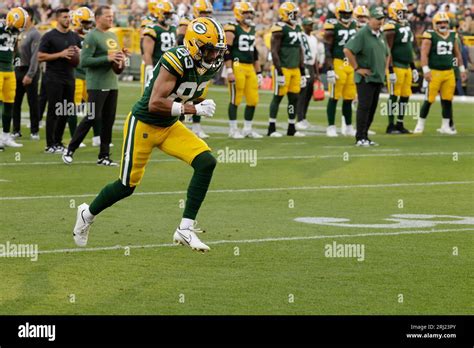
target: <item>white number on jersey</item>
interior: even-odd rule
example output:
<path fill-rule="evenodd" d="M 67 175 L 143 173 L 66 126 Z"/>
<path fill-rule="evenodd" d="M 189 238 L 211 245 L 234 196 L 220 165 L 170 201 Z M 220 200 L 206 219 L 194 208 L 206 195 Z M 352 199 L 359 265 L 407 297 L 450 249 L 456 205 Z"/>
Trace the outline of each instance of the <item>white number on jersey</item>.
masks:
<path fill-rule="evenodd" d="M 2 33 L 1 35 L 0 33 L 0 51 L 14 51 L 15 37 L 6 33 Z"/>
<path fill-rule="evenodd" d="M 437 54 L 440 55 L 448 55 L 452 54 L 453 50 L 453 44 L 452 42 L 438 41 L 437 46 Z"/>
<path fill-rule="evenodd" d="M 174 33 L 166 32 L 162 32 L 160 36 L 161 44 L 161 51 L 165 52 L 175 46 L 176 40 L 175 35 Z"/>
<path fill-rule="evenodd" d="M 338 44 L 339 46 L 343 46 L 347 43 L 348 39 L 352 37 L 356 32 L 356 30 L 354 29 L 347 30 L 341 29 L 339 30 L 338 31 L 338 36 L 343 37 L 339 40 Z"/>
<path fill-rule="evenodd" d="M 402 43 L 406 43 L 410 40 L 411 41 L 413 41 L 413 37 L 411 34 L 410 36 L 411 30 L 409 27 L 400 27 L 399 30 L 400 32 L 403 36 L 401 40 Z"/>
<path fill-rule="evenodd" d="M 176 91 L 176 93 L 173 93 L 167 98 L 173 100 L 179 98 L 184 102 L 193 98 L 196 92 L 200 92 L 200 91 L 204 90 L 209 81 L 202 82 L 199 86 L 198 86 L 197 82 L 192 81 L 188 81 L 180 84 L 180 85 Z"/>
<path fill-rule="evenodd" d="M 239 41 L 238 43 L 239 51 L 245 52 L 249 51 L 253 52 L 254 50 L 254 46 L 255 36 L 253 35 L 248 35 L 244 34 L 239 36 Z"/>
<path fill-rule="evenodd" d="M 289 32 L 289 36 L 292 41 L 291 40 L 290 45 L 294 45 L 296 42 L 296 41 L 300 39 L 300 33 L 296 32 Z"/>

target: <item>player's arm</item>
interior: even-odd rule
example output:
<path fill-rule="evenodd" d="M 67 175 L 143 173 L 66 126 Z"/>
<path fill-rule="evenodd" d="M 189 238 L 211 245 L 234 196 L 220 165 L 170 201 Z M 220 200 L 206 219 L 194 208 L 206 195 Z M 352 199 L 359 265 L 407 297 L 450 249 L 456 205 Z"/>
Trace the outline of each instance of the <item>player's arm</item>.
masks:
<path fill-rule="evenodd" d="M 254 67 L 255 71 L 257 74 L 261 74 L 262 73 L 260 64 L 259 59 L 259 53 L 256 46 L 255 48 L 254 46 Z"/>
<path fill-rule="evenodd" d="M 51 42 L 49 40 L 49 35 L 46 34 L 41 40 L 39 49 L 38 50 L 38 61 L 41 62 L 53 61 L 61 58 L 70 59 L 71 59 L 75 52 L 75 50 L 71 47 L 66 48 L 62 51 L 54 53 L 48 53 L 49 50 L 51 46 Z"/>
<path fill-rule="evenodd" d="M 154 51 L 155 41 L 152 37 L 148 35 L 144 35 L 143 38 L 143 59 L 145 63 L 145 66 L 152 66 L 153 64 L 152 56 Z"/>
<path fill-rule="evenodd" d="M 224 64 L 226 69 L 228 82 L 229 81 L 231 83 L 235 81 L 235 76 L 232 68 L 232 64 L 233 58 L 231 53 L 232 49 L 233 42 L 235 37 L 235 35 L 233 31 L 230 26 L 226 26 L 225 29 L 225 33 L 227 44 L 227 49 L 224 56 Z"/>
<path fill-rule="evenodd" d="M 194 105 L 190 104 L 177 103 L 167 98 L 172 94 L 172 93 L 177 81 L 177 77 L 162 66 L 160 69 L 159 74 L 154 83 L 148 106 L 149 111 L 152 113 L 165 116 L 178 116 L 186 114 L 196 114 L 196 109 Z"/>
<path fill-rule="evenodd" d="M 351 49 L 344 47 L 343 51 L 350 65 L 353 67 L 354 71 L 365 77 L 365 76 L 369 76 L 371 73 L 370 69 L 364 68 L 359 67 L 355 56 Z"/>
<path fill-rule="evenodd" d="M 276 31 L 272 33 L 271 40 L 271 51 L 273 64 L 279 75 L 282 76 L 283 74 L 281 65 L 281 61 L 279 55 L 279 51 L 280 51 L 283 34 L 282 31 Z"/>
<path fill-rule="evenodd" d="M 467 75 L 466 70 L 463 63 L 462 55 L 461 50 L 460 43 L 458 43 L 458 38 L 456 34 L 456 36 L 455 43 L 453 49 L 454 49 L 454 53 L 461 75 L 461 80 L 463 81 L 467 80 Z"/>
<path fill-rule="evenodd" d="M 324 40 L 325 54 L 325 65 L 326 63 L 327 70 L 333 70 L 333 59 L 332 55 L 334 42 L 334 31 L 331 29 L 325 29 L 323 42 Z"/>
<path fill-rule="evenodd" d="M 184 41 L 184 37 L 187 29 L 188 23 L 188 21 L 181 19 L 183 20 L 180 20 L 177 30 L 177 45 L 183 45 Z"/>
<path fill-rule="evenodd" d="M 396 30 L 392 29 L 385 28 L 384 31 L 385 36 L 387 44 L 390 50 L 392 50 L 394 44 L 395 36 L 395 31 Z"/>
<path fill-rule="evenodd" d="M 428 33 L 424 33 L 423 36 L 420 55 L 420 59 L 422 67 L 425 80 L 429 82 L 431 81 L 431 71 L 428 64 L 429 64 L 428 56 L 431 49 L 431 35 Z"/>

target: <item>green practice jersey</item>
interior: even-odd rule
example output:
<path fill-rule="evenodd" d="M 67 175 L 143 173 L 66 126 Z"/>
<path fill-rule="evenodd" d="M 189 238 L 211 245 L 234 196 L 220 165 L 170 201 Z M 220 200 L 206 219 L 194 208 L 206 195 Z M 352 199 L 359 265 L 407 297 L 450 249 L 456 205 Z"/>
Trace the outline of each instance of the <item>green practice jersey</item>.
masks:
<path fill-rule="evenodd" d="M 457 34 L 453 31 L 449 31 L 446 37 L 442 37 L 440 34 L 433 30 L 428 30 L 423 33 L 422 39 L 426 39 L 431 40 L 431 47 L 428 58 L 429 64 L 430 69 L 441 70 L 448 70 L 453 68 L 454 64 L 454 47 L 457 43 Z"/>
<path fill-rule="evenodd" d="M 141 98 L 132 108 L 132 114 L 138 119 L 146 123 L 161 127 L 168 127 L 174 124 L 178 120 L 178 116 L 162 115 L 155 113 L 151 113 L 148 108 L 149 101 L 153 90 L 154 83 L 159 74 L 161 67 L 162 67 L 178 78 L 176 84 L 171 94 L 168 98 L 173 101 L 186 103 L 191 102 L 202 96 L 206 86 L 220 68 L 220 66 L 215 69 L 208 70 L 196 66 L 187 49 L 183 46 L 178 46 L 165 52 L 159 62 L 155 65 L 152 78 L 146 86 L 143 94 Z"/>
<path fill-rule="evenodd" d="M 18 36 L 17 34 L 13 34 L 6 30 L 6 27 L 4 23 L 0 23 L 0 72 L 8 72 L 13 71 L 13 62 L 15 46 Z"/>
<path fill-rule="evenodd" d="M 153 65 L 156 65 L 163 54 L 163 53 L 176 46 L 176 27 L 172 26 L 166 29 L 156 24 L 150 26 L 146 26 L 143 31 L 143 36 L 147 35 L 151 37 L 155 41 L 154 48 L 152 55 Z"/>
<path fill-rule="evenodd" d="M 301 44 L 301 27 L 298 25 L 294 28 L 288 24 L 283 22 L 278 22 L 272 26 L 271 31 L 273 33 L 278 32 L 282 32 L 282 39 L 279 54 L 280 59 L 281 63 L 281 67 L 290 68 L 296 68 L 300 66 Z"/>
<path fill-rule="evenodd" d="M 343 52 L 344 47 L 349 40 L 356 34 L 357 30 L 357 24 L 355 20 L 351 20 L 347 25 L 342 24 L 339 20 L 333 18 L 327 20 L 324 25 L 324 31 L 332 31 L 333 33 L 332 58 L 345 59 L 345 56 Z"/>
<path fill-rule="evenodd" d="M 391 52 L 394 67 L 406 68 L 410 67 L 410 64 L 414 62 L 413 51 L 414 53 L 413 46 L 414 36 L 409 25 L 402 25 L 399 23 L 394 21 L 390 21 L 385 24 L 383 28 L 384 32 L 394 31 L 394 40 Z"/>
<path fill-rule="evenodd" d="M 255 60 L 255 27 L 253 26 L 247 31 L 243 29 L 241 25 L 237 23 L 230 23 L 224 26 L 224 31 L 234 32 L 234 38 L 231 50 L 230 52 L 234 61 L 238 61 L 242 63 L 253 63 Z"/>

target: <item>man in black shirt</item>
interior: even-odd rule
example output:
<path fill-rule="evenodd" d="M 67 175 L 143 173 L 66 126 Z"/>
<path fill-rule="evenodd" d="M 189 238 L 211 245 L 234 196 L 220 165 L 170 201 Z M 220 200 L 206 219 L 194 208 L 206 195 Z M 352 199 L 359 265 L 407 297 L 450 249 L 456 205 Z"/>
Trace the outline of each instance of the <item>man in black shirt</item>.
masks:
<path fill-rule="evenodd" d="M 64 132 L 65 126 L 69 116 L 75 117 L 74 98 L 75 85 L 74 70 L 74 66 L 70 63 L 72 58 L 79 53 L 79 49 L 81 42 L 79 35 L 70 29 L 70 20 L 69 9 L 65 8 L 61 8 L 56 11 L 57 28 L 48 32 L 42 37 L 39 48 L 38 57 L 38 61 L 46 61 L 46 71 L 45 76 L 47 88 L 48 106 L 46 122 L 46 153 L 62 153 L 64 149 L 62 142 L 62 137 Z"/>

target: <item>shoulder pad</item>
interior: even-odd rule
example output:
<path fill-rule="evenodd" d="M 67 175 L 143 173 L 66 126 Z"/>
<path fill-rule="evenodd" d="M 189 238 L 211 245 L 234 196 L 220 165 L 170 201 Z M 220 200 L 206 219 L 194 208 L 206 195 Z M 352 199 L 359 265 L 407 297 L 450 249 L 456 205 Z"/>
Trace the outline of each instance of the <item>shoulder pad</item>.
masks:
<path fill-rule="evenodd" d="M 182 77 L 184 74 L 183 64 L 180 58 L 178 58 L 177 49 L 181 49 L 179 48 L 175 48 L 170 50 L 169 50 L 163 54 L 162 59 L 162 65 L 171 73 L 176 76 Z"/>
<path fill-rule="evenodd" d="M 224 31 L 230 31 L 234 32 L 236 29 L 236 24 L 232 22 L 225 24 L 224 27 Z"/>
<path fill-rule="evenodd" d="M 430 30 L 428 30 L 424 32 L 422 36 L 422 39 L 431 39 L 432 37 L 432 31 Z"/>
<path fill-rule="evenodd" d="M 190 22 L 190 20 L 188 18 L 184 17 L 180 19 L 178 25 L 180 26 L 185 25 L 187 26 Z"/>
<path fill-rule="evenodd" d="M 331 21 L 329 20 L 325 22 L 323 26 L 323 29 L 328 30 L 334 30 L 335 26 L 335 24 L 328 21 Z"/>
<path fill-rule="evenodd" d="M 383 30 L 386 31 L 391 30 L 395 30 L 395 26 L 394 24 L 389 22 L 390 23 L 386 23 L 383 27 Z"/>
<path fill-rule="evenodd" d="M 277 23 L 278 24 L 274 24 L 271 28 L 271 32 L 273 33 L 274 32 L 279 32 L 283 30 L 282 26 L 281 26 Z"/>
<path fill-rule="evenodd" d="M 143 35 L 148 35 L 152 37 L 152 38 L 156 38 L 157 36 L 156 30 L 151 26 L 146 26 L 143 30 Z"/>

